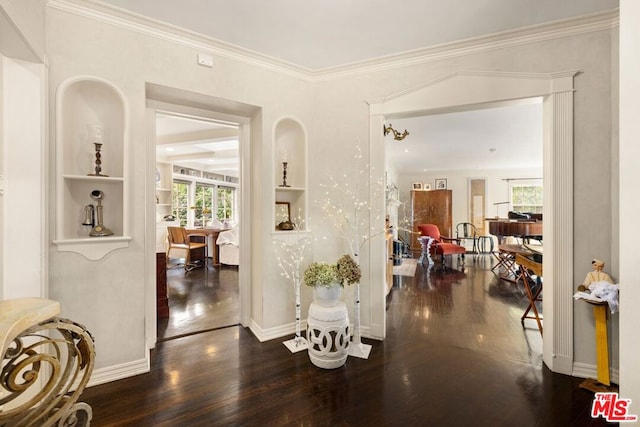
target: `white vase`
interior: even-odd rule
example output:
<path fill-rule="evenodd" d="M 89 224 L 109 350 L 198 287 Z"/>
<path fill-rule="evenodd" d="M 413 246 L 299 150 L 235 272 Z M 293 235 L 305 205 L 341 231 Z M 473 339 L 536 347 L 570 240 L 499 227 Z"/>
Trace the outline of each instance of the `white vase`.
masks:
<path fill-rule="evenodd" d="M 319 285 L 314 287 L 314 302 L 319 305 L 325 307 L 331 307 L 336 306 L 339 300 L 341 294 L 342 288 L 337 282 L 328 287 L 323 285 Z"/>
<path fill-rule="evenodd" d="M 307 323 L 307 329 L 308 351 L 311 362 L 318 367 L 326 369 L 333 369 L 343 366 L 347 360 L 350 335 L 348 313 L 345 303 L 339 301 L 342 289 L 343 288 L 337 283 L 331 287 L 321 286 L 314 287 L 314 299 L 309 308 Z"/>

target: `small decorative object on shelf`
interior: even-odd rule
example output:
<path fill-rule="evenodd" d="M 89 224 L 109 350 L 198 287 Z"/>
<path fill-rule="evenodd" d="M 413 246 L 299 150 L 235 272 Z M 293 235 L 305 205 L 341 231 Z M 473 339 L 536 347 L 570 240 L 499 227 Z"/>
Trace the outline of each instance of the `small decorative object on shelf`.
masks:
<path fill-rule="evenodd" d="M 95 209 L 96 213 L 96 223 L 89 235 L 92 237 L 102 237 L 112 235 L 114 233 L 103 225 L 103 208 L 101 203 L 104 198 L 104 193 L 99 190 L 93 190 L 90 194 L 91 198 L 96 201 L 97 205 Z"/>
<path fill-rule="evenodd" d="M 279 186 L 282 187 L 290 187 L 287 183 L 287 168 L 288 164 L 287 160 L 282 162 L 283 166 L 283 183 Z"/>
<path fill-rule="evenodd" d="M 89 125 L 89 142 L 93 144 L 95 149 L 95 173 L 89 173 L 88 176 L 101 176 L 106 177 L 109 175 L 101 174 L 102 169 L 101 164 L 101 149 L 104 142 L 104 134 L 102 126 L 98 125 Z"/>
<path fill-rule="evenodd" d="M 93 227 L 95 224 L 95 210 L 94 205 L 90 204 L 85 206 L 85 218 L 82 224 L 84 226 L 89 226 Z"/>

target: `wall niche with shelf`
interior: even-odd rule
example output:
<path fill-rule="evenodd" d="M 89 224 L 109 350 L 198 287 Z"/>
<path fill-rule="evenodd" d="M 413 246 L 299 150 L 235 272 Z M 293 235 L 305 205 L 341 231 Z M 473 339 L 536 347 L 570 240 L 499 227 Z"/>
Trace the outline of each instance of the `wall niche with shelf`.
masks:
<path fill-rule="evenodd" d="M 298 120 L 291 118 L 283 118 L 276 123 L 274 130 L 274 168 L 275 202 L 289 202 L 291 221 L 298 224 L 301 230 L 306 230 L 307 208 L 307 139 L 306 132 L 303 126 Z M 274 206 L 274 223 L 280 222 L 276 217 Z M 286 162 L 286 182 L 284 174 L 284 162 Z"/>
<path fill-rule="evenodd" d="M 112 83 L 95 76 L 78 76 L 66 80 L 59 86 L 56 97 L 56 230 L 54 243 L 60 251 L 69 251 L 79 253 L 91 260 L 100 259 L 110 251 L 128 246 L 130 240 L 128 214 L 128 110 L 124 94 Z M 89 205 L 94 205 L 94 225 L 98 225 L 98 202 L 90 196 L 94 190 L 102 192 L 102 225 L 114 233 L 108 236 L 90 237 L 92 225 L 82 225 L 87 217 L 85 208 Z M 96 167 L 96 140 L 102 143 L 100 151 L 100 172 Z M 96 138 L 96 128 L 100 129 L 100 137 Z"/>

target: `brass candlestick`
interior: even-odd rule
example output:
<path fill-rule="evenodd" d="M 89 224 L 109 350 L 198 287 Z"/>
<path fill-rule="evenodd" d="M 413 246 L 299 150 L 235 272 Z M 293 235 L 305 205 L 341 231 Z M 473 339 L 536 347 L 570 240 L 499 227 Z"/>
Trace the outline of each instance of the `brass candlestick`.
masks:
<path fill-rule="evenodd" d="M 101 173 L 102 168 L 101 167 L 101 150 L 102 144 L 100 143 L 94 143 L 95 149 L 95 173 L 92 174 L 88 174 L 88 176 L 97 176 L 108 177 L 108 175 L 102 174 Z"/>
<path fill-rule="evenodd" d="M 89 142 L 93 143 L 95 151 L 95 173 L 90 173 L 86 175 L 91 176 L 98 176 L 107 177 L 108 175 L 101 174 L 102 167 L 101 166 L 101 148 L 103 144 L 104 138 L 104 133 L 103 129 L 101 125 L 89 125 Z"/>
<path fill-rule="evenodd" d="M 282 187 L 289 187 L 291 186 L 287 185 L 287 168 L 288 162 L 284 161 L 283 163 L 282 161 L 283 167 L 283 183 L 279 186 Z"/>

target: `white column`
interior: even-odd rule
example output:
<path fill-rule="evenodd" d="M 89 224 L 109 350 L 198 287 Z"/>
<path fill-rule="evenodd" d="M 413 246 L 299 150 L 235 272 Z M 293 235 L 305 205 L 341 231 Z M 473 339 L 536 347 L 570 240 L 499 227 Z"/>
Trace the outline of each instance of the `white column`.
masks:
<path fill-rule="evenodd" d="M 637 53 L 640 45 L 640 30 L 637 24 L 640 19 L 640 2 L 633 0 L 620 0 L 620 142 L 620 187 L 619 191 L 620 207 L 620 272 L 619 277 L 621 286 L 620 299 L 620 398 L 631 399 L 630 413 L 640 416 L 640 371 L 638 367 L 638 356 L 640 352 L 640 341 L 638 337 L 638 326 L 640 322 L 640 311 L 637 306 L 640 301 L 640 277 L 637 272 L 640 261 L 640 252 L 637 245 L 640 240 L 640 230 L 637 225 L 640 208 L 640 199 L 638 195 L 638 184 L 640 180 L 640 169 L 637 162 L 640 157 L 640 123 L 638 119 L 640 112 L 640 81 L 637 77 L 640 72 L 640 58 Z M 625 425 L 636 425 L 640 423 L 625 423 Z"/>
<path fill-rule="evenodd" d="M 544 202 L 544 234 L 545 260 L 554 260 L 544 263 L 544 294 L 543 305 L 545 320 L 543 355 L 544 361 L 552 371 L 571 375 L 573 368 L 573 290 L 574 286 L 573 273 L 573 76 L 572 72 L 567 75 L 558 75 L 553 81 L 552 94 L 546 97 L 543 105 L 544 113 L 544 160 L 543 174 L 545 187 Z"/>

